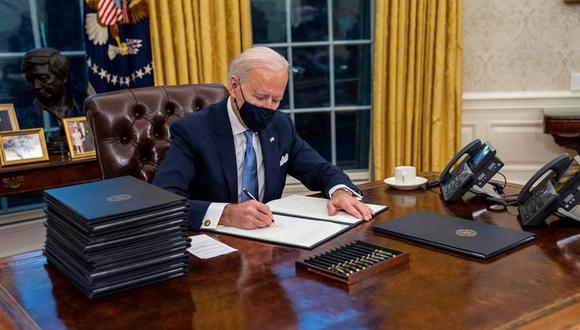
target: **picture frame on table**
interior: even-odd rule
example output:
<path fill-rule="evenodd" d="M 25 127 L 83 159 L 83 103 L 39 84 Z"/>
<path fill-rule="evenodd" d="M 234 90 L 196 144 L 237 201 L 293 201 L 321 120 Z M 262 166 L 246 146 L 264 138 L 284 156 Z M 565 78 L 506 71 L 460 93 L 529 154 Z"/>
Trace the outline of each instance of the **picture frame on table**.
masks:
<path fill-rule="evenodd" d="M 71 159 L 74 159 L 96 157 L 96 153 L 93 134 L 90 125 L 89 125 L 85 116 L 80 117 L 64 118 L 63 120 L 67 142 Z"/>
<path fill-rule="evenodd" d="M 12 103 L 6 103 L 4 104 L 0 104 L 0 131 L 14 131 L 19 130 L 19 126 L 14 106 Z"/>
<path fill-rule="evenodd" d="M 4 131 L 0 132 L 0 163 L 2 166 L 6 166 L 40 162 L 49 160 L 43 128 L 36 128 L 14 131 Z"/>

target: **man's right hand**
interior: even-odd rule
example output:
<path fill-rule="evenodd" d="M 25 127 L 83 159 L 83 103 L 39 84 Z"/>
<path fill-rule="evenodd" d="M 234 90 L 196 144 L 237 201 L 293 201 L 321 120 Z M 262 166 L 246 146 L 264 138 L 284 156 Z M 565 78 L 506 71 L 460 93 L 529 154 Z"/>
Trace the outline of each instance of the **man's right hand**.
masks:
<path fill-rule="evenodd" d="M 267 227 L 272 225 L 273 216 L 268 206 L 260 202 L 254 200 L 250 200 L 237 204 L 228 204 L 224 209 L 218 224 L 226 226 L 235 227 L 245 229 L 253 229 Z"/>

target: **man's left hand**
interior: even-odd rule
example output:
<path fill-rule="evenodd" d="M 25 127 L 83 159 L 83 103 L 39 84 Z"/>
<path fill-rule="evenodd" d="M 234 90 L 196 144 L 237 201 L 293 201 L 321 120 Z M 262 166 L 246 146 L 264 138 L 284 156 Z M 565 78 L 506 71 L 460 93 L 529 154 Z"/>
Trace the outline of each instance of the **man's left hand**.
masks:
<path fill-rule="evenodd" d="M 340 189 L 333 193 L 327 205 L 328 213 L 331 216 L 335 215 L 337 211 L 342 210 L 355 217 L 363 220 L 368 221 L 372 218 L 372 210 L 365 204 L 361 202 L 349 193 L 344 190 Z"/>

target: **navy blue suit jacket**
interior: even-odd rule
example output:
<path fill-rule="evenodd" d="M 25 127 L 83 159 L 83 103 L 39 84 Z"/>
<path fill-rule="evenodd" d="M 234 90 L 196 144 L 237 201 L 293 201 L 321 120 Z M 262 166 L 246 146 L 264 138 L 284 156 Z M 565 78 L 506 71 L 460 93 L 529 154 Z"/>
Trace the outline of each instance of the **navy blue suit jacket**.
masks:
<path fill-rule="evenodd" d="M 153 183 L 160 187 L 186 197 L 190 200 L 189 222 L 192 229 L 199 229 L 210 202 L 238 203 L 236 162 L 233 135 L 227 112 L 227 99 L 194 113 L 188 114 L 171 126 L 171 145 L 157 170 Z M 265 173 L 265 178 L 263 203 L 280 198 L 284 189 L 287 173 L 301 181 L 307 188 L 328 194 L 329 189 L 338 184 L 344 184 L 356 191 L 358 190 L 341 170 L 327 161 L 298 135 L 292 121 L 288 115 L 278 111 L 269 125 L 258 133 L 262 151 Z M 280 166 L 281 157 L 288 154 L 288 161 Z"/>

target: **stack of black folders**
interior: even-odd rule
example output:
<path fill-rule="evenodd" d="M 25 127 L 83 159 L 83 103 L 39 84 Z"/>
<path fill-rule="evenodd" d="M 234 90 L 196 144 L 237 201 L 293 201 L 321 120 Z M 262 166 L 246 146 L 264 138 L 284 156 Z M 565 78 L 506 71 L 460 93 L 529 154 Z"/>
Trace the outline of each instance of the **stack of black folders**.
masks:
<path fill-rule="evenodd" d="M 322 253 L 296 262 L 296 267 L 310 272 L 348 284 L 352 284 L 372 276 L 378 273 L 409 261 L 409 254 L 361 241 L 356 241 Z"/>
<path fill-rule="evenodd" d="M 188 208 L 186 199 L 180 196 L 149 184 L 130 176 L 125 176 L 106 180 L 44 191 L 44 197 L 47 204 L 47 233 L 44 252 L 48 260 L 70 279 L 87 297 L 93 298 L 185 275 L 188 270 L 188 248 L 190 241 L 187 234 L 187 224 Z"/>

